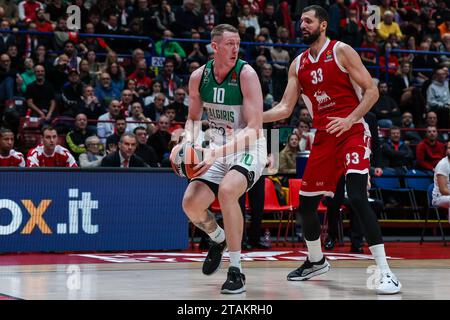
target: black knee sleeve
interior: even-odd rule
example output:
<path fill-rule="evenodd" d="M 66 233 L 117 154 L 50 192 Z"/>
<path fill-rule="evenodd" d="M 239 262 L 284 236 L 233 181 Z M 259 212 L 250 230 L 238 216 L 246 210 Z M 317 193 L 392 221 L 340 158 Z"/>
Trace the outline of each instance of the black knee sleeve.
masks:
<path fill-rule="evenodd" d="M 371 246 L 383 243 L 381 231 L 375 214 L 370 206 L 367 195 L 367 186 L 368 176 L 367 174 L 363 175 L 354 173 L 351 173 L 346 175 L 346 182 L 348 197 L 354 213 L 358 215 L 360 219 L 367 242 Z"/>
<path fill-rule="evenodd" d="M 297 221 L 300 221 L 303 231 L 305 240 L 312 241 L 317 240 L 320 236 L 320 223 L 319 219 L 317 215 L 317 208 L 322 197 L 321 195 L 319 196 L 308 197 L 300 195 L 300 203 Z"/>

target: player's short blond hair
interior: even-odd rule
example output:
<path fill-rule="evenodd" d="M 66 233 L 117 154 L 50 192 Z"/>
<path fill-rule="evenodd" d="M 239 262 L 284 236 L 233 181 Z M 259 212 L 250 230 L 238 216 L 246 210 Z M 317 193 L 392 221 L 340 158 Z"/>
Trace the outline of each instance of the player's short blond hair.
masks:
<path fill-rule="evenodd" d="M 222 36 L 224 32 L 237 33 L 238 33 L 238 30 L 234 27 L 232 25 L 226 24 L 221 24 L 214 27 L 211 32 L 211 39 L 214 39 L 214 37 L 220 37 Z"/>

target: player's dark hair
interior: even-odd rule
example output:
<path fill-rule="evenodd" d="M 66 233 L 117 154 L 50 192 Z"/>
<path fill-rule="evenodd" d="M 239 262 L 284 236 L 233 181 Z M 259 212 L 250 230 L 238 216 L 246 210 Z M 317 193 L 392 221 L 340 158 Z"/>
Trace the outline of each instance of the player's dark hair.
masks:
<path fill-rule="evenodd" d="M 320 23 L 324 21 L 328 22 L 329 20 L 328 12 L 323 8 L 321 6 L 315 5 L 305 7 L 302 11 L 302 13 L 305 13 L 310 11 L 314 11 L 315 13 L 315 17 L 318 18 Z"/>
<path fill-rule="evenodd" d="M 8 128 L 1 127 L 0 130 L 0 137 L 1 137 L 5 134 L 9 133 L 13 133 L 13 131 Z"/>
<path fill-rule="evenodd" d="M 57 131 L 53 126 L 47 125 L 45 126 L 43 126 L 41 130 L 41 134 L 44 135 L 44 132 L 47 131 L 53 131 L 53 130 Z"/>

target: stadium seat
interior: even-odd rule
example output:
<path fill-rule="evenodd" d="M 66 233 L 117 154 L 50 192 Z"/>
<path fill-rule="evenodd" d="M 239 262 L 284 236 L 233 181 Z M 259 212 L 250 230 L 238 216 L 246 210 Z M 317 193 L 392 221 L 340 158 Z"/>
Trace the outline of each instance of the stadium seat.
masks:
<path fill-rule="evenodd" d="M 276 213 L 279 221 L 277 235 L 277 246 L 279 243 L 280 236 L 282 225 L 282 220 L 284 212 L 290 212 L 290 205 L 285 205 L 281 206 L 279 203 L 275 187 L 272 180 L 265 178 L 265 192 L 264 209 L 264 213 Z"/>
<path fill-rule="evenodd" d="M 424 240 L 424 236 L 428 221 L 429 213 L 431 210 L 435 212 L 438 222 L 440 230 L 444 244 L 444 246 L 447 246 L 445 235 L 443 230 L 441 221 L 439 213 L 439 208 L 432 205 L 432 194 L 434 186 L 434 182 L 428 186 L 427 191 L 427 198 L 428 206 L 425 219 L 425 223 L 422 229 L 422 233 L 421 237 L 420 244 L 422 244 Z"/>
<path fill-rule="evenodd" d="M 290 208 L 288 212 L 288 221 L 286 226 L 285 235 L 285 241 L 287 241 L 288 236 L 289 228 L 292 227 L 292 242 L 295 243 L 295 215 L 298 209 L 299 205 L 299 194 L 301 186 L 302 179 L 289 179 L 289 202 L 288 204 Z"/>
<path fill-rule="evenodd" d="M 416 195 L 417 191 L 418 192 L 428 193 L 428 187 L 433 181 L 432 177 L 428 174 L 420 170 L 412 169 L 413 170 L 408 170 L 405 179 L 405 187 L 412 189 L 413 197 L 417 211 L 419 211 L 419 207 Z"/>
<path fill-rule="evenodd" d="M 380 199 L 384 202 L 383 197 L 383 191 L 387 191 L 399 193 L 407 193 L 409 198 L 414 217 L 417 221 L 419 219 L 419 215 L 418 210 L 416 204 L 414 193 L 412 189 L 408 187 L 402 187 L 399 177 L 396 174 L 395 170 L 391 168 L 384 168 L 382 177 L 372 177 L 373 186 L 377 191 Z M 384 218 L 386 218 L 386 215 L 384 211 Z"/>

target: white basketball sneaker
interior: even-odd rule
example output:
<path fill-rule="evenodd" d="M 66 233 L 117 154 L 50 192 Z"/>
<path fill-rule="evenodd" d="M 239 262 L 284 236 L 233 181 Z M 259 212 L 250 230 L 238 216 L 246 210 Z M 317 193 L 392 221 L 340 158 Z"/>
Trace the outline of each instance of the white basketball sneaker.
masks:
<path fill-rule="evenodd" d="M 392 272 L 382 273 L 381 276 L 380 281 L 375 289 L 378 294 L 395 294 L 399 293 L 402 287 L 401 283 L 400 282 L 395 275 Z"/>

